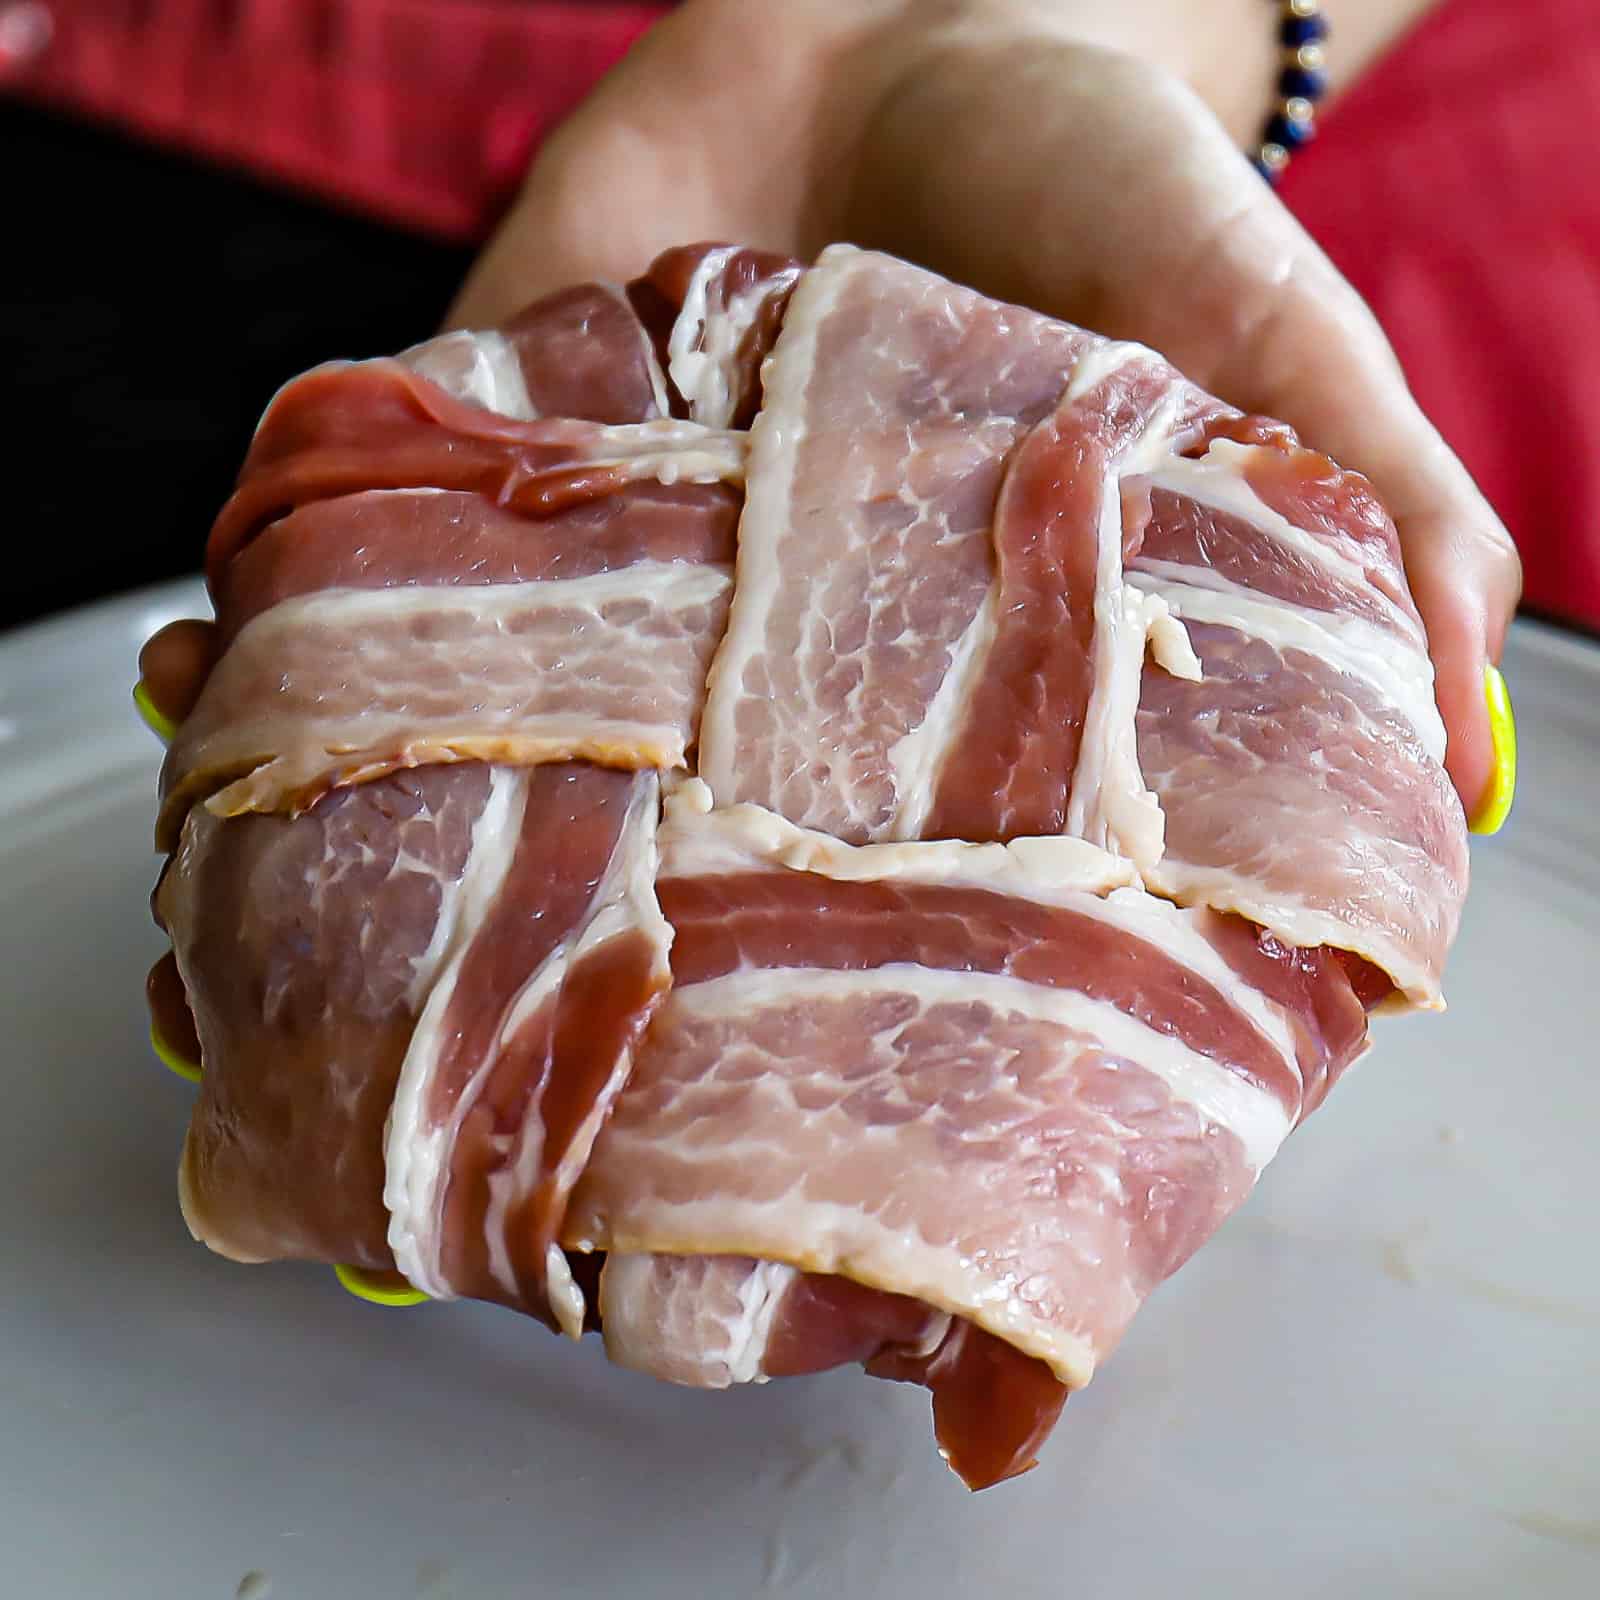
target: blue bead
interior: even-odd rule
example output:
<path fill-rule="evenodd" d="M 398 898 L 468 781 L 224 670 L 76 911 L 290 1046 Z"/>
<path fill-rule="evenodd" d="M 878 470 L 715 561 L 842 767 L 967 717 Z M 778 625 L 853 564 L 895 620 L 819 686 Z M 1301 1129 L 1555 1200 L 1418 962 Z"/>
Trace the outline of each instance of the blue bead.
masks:
<path fill-rule="evenodd" d="M 1294 122 L 1279 111 L 1269 118 L 1262 136 L 1264 141 L 1278 144 L 1290 151 L 1298 149 L 1313 136 L 1313 125 L 1309 122 Z"/>
<path fill-rule="evenodd" d="M 1276 186 L 1279 174 L 1258 158 L 1252 158 L 1252 164 L 1259 175 L 1271 186 Z"/>
<path fill-rule="evenodd" d="M 1280 25 L 1280 38 L 1285 47 L 1294 48 L 1326 38 L 1328 34 L 1328 25 L 1320 13 L 1303 17 L 1291 15 L 1284 17 Z"/>
<path fill-rule="evenodd" d="M 1320 71 L 1295 67 L 1285 68 L 1280 76 L 1278 86 L 1280 96 L 1284 98 L 1302 98 L 1314 102 L 1323 97 L 1327 86 L 1326 75 Z"/>

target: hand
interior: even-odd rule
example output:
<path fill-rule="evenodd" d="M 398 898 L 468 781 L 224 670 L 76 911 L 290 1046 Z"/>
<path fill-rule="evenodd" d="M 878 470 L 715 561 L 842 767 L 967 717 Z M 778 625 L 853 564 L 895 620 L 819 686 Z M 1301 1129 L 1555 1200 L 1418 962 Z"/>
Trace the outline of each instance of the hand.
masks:
<path fill-rule="evenodd" d="M 886 249 L 985 291 L 1159 350 L 1193 379 L 1235 405 L 1289 421 L 1311 444 L 1370 476 L 1396 520 L 1412 589 L 1429 631 L 1440 707 L 1450 734 L 1447 766 L 1470 816 L 1489 787 L 1494 763 L 1484 689 L 1486 663 L 1498 659 L 1520 590 L 1520 566 L 1508 534 L 1413 399 L 1373 315 L 1243 159 L 1237 145 L 1271 93 L 1271 25 L 1260 4 L 1226 0 L 1236 17 L 1180 0 L 1124 0 L 1117 8 L 1070 0 L 795 0 L 771 8 L 744 0 L 691 0 L 655 29 L 544 148 L 516 205 L 471 275 L 451 315 L 455 324 L 490 325 L 540 293 L 583 278 L 626 279 L 662 248 L 696 238 L 737 240 L 808 258 L 833 238 Z M 1220 52 L 1217 38 L 1259 42 Z M 1159 40 L 1160 60 L 1133 53 Z"/>

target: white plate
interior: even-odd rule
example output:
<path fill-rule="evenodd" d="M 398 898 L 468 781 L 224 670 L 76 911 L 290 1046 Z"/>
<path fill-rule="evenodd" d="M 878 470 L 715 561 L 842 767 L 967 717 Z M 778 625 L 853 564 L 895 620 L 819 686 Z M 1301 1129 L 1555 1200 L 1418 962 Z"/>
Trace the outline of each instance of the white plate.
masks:
<path fill-rule="evenodd" d="M 180 585 L 104 605 L 0 640 L 0 985 L 7 1027 L 0 1162 L 0 1594 L 32 1600 L 560 1596 L 728 1597 L 1137 1596 L 1592 1596 L 1600 1591 L 1600 1285 L 1594 1150 L 1600 1115 L 1600 651 L 1528 625 L 1517 630 L 1507 668 L 1521 719 L 1524 777 L 1513 827 L 1474 850 L 1475 890 L 1450 977 L 1451 1014 L 1384 1027 L 1379 1048 L 1288 1147 L 1248 1207 L 1145 1311 L 1114 1361 L 1066 1413 L 1040 1469 L 1020 1482 L 971 1498 L 935 1459 L 923 1392 L 846 1373 L 717 1395 L 686 1393 L 607 1367 L 593 1342 L 574 1348 L 511 1314 L 473 1305 L 384 1312 L 347 1297 L 325 1268 L 231 1266 L 190 1243 L 174 1204 L 174 1165 L 191 1091 L 149 1056 L 141 979 L 164 944 L 147 917 L 155 747 L 128 700 L 138 643 L 169 616 L 202 610 L 198 586 Z"/>

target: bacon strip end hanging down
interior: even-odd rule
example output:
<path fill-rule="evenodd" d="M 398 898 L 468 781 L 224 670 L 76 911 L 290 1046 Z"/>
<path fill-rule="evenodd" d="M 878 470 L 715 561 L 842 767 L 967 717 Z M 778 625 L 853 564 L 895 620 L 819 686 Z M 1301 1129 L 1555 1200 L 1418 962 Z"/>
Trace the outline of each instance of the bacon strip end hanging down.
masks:
<path fill-rule="evenodd" d="M 325 365 L 288 384 L 270 404 L 206 554 L 217 619 L 159 635 L 143 656 L 146 698 L 177 726 L 162 776 L 156 916 L 174 944 L 149 984 L 158 1034 L 204 1069 L 179 1174 L 183 1212 L 196 1237 L 235 1260 L 319 1259 L 426 1293 L 498 1301 L 573 1336 L 597 1329 L 616 1363 L 708 1389 L 853 1364 L 930 1390 L 940 1453 L 973 1489 L 1030 1469 L 1071 1391 L 1089 1381 L 1145 1300 L 1244 1202 L 1261 1170 L 1365 1047 L 1373 1010 L 1435 1009 L 1468 878 L 1463 817 L 1448 783 L 1425 639 L 1388 518 L 1363 479 L 1196 389 L 1156 355 L 983 297 L 893 258 L 836 245 L 809 267 L 729 245 L 672 250 L 628 287 L 575 286 L 492 331 L 447 334 L 392 359 Z"/>

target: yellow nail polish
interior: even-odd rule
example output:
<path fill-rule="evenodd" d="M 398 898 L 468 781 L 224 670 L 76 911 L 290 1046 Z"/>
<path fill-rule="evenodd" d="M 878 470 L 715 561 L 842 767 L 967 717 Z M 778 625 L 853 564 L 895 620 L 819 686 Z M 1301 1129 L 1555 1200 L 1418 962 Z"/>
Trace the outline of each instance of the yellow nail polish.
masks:
<path fill-rule="evenodd" d="M 177 726 L 156 707 L 142 678 L 136 684 L 133 691 L 133 698 L 140 717 L 164 744 L 170 744 L 177 731 Z"/>
<path fill-rule="evenodd" d="M 150 1030 L 150 1043 L 158 1059 L 173 1073 L 193 1083 L 199 1083 L 202 1075 L 201 1067 L 177 1053 L 159 1033 L 152 1022 Z"/>
<path fill-rule="evenodd" d="M 395 1274 L 384 1274 L 380 1277 L 370 1275 L 360 1268 L 346 1265 L 338 1265 L 333 1269 L 339 1282 L 352 1296 L 386 1307 L 402 1307 L 420 1304 L 431 1299 L 427 1294 L 407 1284 Z"/>
<path fill-rule="evenodd" d="M 1494 756 L 1494 766 L 1488 788 L 1469 825 L 1471 832 L 1478 835 L 1493 835 L 1501 829 L 1511 810 L 1515 792 L 1517 772 L 1517 746 L 1514 714 L 1505 679 L 1499 670 L 1491 665 L 1486 668 L 1486 695 Z"/>

